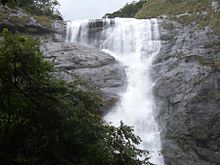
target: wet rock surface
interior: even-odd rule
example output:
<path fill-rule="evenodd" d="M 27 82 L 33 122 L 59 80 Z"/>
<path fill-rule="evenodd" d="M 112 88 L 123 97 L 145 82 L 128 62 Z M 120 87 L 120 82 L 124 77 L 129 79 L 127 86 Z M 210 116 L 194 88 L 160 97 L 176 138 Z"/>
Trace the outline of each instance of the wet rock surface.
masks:
<path fill-rule="evenodd" d="M 79 79 L 85 80 L 90 84 L 99 89 L 103 92 L 103 97 L 106 104 L 104 108 L 102 113 L 104 113 L 110 108 L 118 101 L 119 97 L 119 93 L 124 89 L 125 81 L 125 76 L 124 67 L 115 60 L 112 56 L 97 49 L 75 43 L 61 42 L 49 42 L 42 45 L 42 50 L 46 58 L 54 62 L 56 70 L 54 74 L 56 77 L 64 79 L 69 81 L 73 81 Z"/>
<path fill-rule="evenodd" d="M 220 164 L 220 46 L 217 44 L 219 39 L 213 33 L 209 27 L 205 27 L 202 29 L 198 29 L 194 24 L 184 25 L 166 19 L 161 20 L 160 27 L 162 46 L 160 52 L 155 59 L 153 64 L 152 75 L 155 81 L 154 92 L 156 101 L 157 115 L 162 131 L 162 142 L 164 159 L 167 165 L 187 165 L 191 164 L 208 165 L 215 165 Z"/>

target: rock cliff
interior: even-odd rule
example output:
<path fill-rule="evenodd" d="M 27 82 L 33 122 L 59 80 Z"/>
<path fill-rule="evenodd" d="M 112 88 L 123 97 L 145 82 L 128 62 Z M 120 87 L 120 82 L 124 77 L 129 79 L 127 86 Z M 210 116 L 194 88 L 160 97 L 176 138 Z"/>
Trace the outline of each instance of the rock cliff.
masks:
<path fill-rule="evenodd" d="M 62 39 L 65 35 L 65 22 L 61 20 L 53 20 L 50 18 L 46 16 L 41 16 L 31 15 L 25 11 L 20 8 L 10 8 L 6 6 L 2 7 L 1 5 L 0 8 L 0 31 L 1 31 L 5 28 L 6 28 L 13 32 L 19 32 L 23 34 L 34 35 L 35 37 L 39 37 L 44 40 L 50 40 L 55 39 L 53 40 L 61 41 Z"/>
<path fill-rule="evenodd" d="M 123 88 L 125 84 L 125 76 L 124 67 L 116 61 L 113 57 L 108 54 L 94 48 L 82 45 L 76 43 L 60 42 L 48 42 L 42 45 L 42 50 L 44 53 L 46 58 L 54 61 L 55 66 L 56 70 L 54 74 L 56 77 L 71 81 L 78 79 L 86 80 L 89 84 L 102 91 L 103 96 L 104 100 L 104 105 L 102 113 L 104 113 L 116 103 L 118 99 L 118 95 Z"/>
<path fill-rule="evenodd" d="M 188 19 L 187 14 L 187 12 L 175 17 L 177 21 L 184 17 L 183 21 L 176 22 L 164 17 L 160 22 L 160 30 L 162 43 L 162 47 L 153 64 L 152 71 L 152 76 L 155 82 L 154 91 L 156 106 L 156 113 L 162 132 L 162 139 L 163 153 L 166 165 L 216 165 L 220 164 L 220 41 L 218 36 L 214 34 L 213 30 L 208 26 L 201 27 L 201 20 L 199 25 L 192 19 L 191 23 L 184 24 L 183 22 Z M 58 77 L 68 80 L 83 79 L 87 81 L 103 91 L 103 97 L 106 102 L 103 113 L 115 104 L 118 99 L 118 94 L 123 88 L 125 84 L 125 78 L 124 67 L 119 64 L 114 58 L 107 54 L 96 49 L 80 45 L 75 43 L 54 42 L 50 41 L 43 44 L 42 49 L 47 59 L 54 61 L 56 70 L 54 74 Z M 52 23 L 50 27 L 39 22 L 34 18 L 29 18 L 22 10 L 10 11 L 5 10 L 4 13 L 0 13 L 0 30 L 5 27 L 10 29 L 35 35 L 40 35 L 45 36 L 50 33 L 53 37 L 53 41 L 63 41 L 62 35 L 65 35 L 65 24 L 58 22 Z M 207 14 L 202 13 L 201 18 L 208 18 Z M 153 3 L 158 1 L 148 1 Z M 213 24 L 216 22 L 213 18 Z M 96 26 L 94 23 L 90 26 Z M 216 5 L 213 5 L 215 10 Z M 144 18 L 149 18 L 145 15 Z M 218 21 L 219 17 L 215 19 Z"/>
<path fill-rule="evenodd" d="M 155 58 L 152 70 L 152 75 L 155 81 L 154 91 L 157 108 L 157 115 L 162 131 L 163 154 L 167 165 L 191 165 L 195 164 L 204 165 L 215 165 L 220 164 L 220 79 L 220 50 L 219 39 L 213 32 L 209 26 L 199 29 L 194 22 L 184 25 L 168 19 L 162 19 L 160 25 L 162 47 L 157 57 Z"/>
<path fill-rule="evenodd" d="M 105 114 L 104 113 L 117 102 L 119 93 L 123 88 L 125 84 L 125 79 L 124 66 L 118 63 L 114 58 L 107 54 L 94 48 L 89 47 L 80 45 L 75 43 L 65 43 L 66 26 L 66 22 L 59 20 L 52 20 L 45 16 L 37 16 L 28 14 L 23 10 L 19 8 L 10 8 L 6 6 L 4 7 L 0 6 L 0 11 L 2 11 L 0 14 L 0 31 L 6 28 L 14 32 L 19 32 L 26 35 L 31 35 L 38 38 L 43 42 L 41 48 L 46 58 L 54 62 L 56 70 L 54 74 L 57 78 L 62 78 L 69 81 L 73 81 L 77 79 L 81 79 L 87 81 L 91 85 L 100 90 L 101 90 L 104 101 L 103 110 L 101 113 Z M 100 20 L 97 25 L 91 23 L 90 26 L 105 26 Z"/>

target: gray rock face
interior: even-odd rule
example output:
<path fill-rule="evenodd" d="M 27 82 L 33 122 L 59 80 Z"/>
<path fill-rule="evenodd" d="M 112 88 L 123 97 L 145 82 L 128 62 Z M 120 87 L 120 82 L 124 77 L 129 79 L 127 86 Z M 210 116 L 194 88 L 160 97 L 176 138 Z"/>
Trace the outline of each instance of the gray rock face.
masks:
<path fill-rule="evenodd" d="M 19 8 L 16 8 L 12 9 L 6 6 L 4 7 L 0 6 L 0 31 L 1 31 L 5 28 L 6 28 L 13 32 L 17 32 L 29 34 L 34 35 L 42 35 L 44 36 L 51 35 L 55 34 L 54 38 L 57 38 L 58 35 L 60 35 L 59 40 L 61 40 L 63 36 L 64 38 L 65 32 L 65 24 L 66 23 L 61 20 L 49 20 L 51 19 L 43 16 L 31 16 L 28 14 L 23 10 Z"/>
<path fill-rule="evenodd" d="M 215 165 L 220 164 L 220 47 L 217 41 L 217 37 L 213 35 L 212 31 L 208 26 L 202 29 L 198 29 L 193 22 L 191 25 L 183 25 L 164 19 L 166 20 L 161 20 L 161 30 L 162 47 L 160 52 L 154 61 L 152 72 L 152 75 L 155 81 L 154 91 L 157 107 L 157 115 L 162 131 L 163 154 L 167 165 Z"/>
<path fill-rule="evenodd" d="M 55 64 L 56 72 L 54 73 L 56 77 L 66 79 L 64 80 L 72 81 L 78 79 L 82 79 L 87 81 L 91 84 L 103 91 L 103 97 L 106 102 L 105 112 L 109 108 L 115 104 L 118 99 L 118 93 L 122 90 L 125 83 L 125 76 L 124 67 L 116 61 L 113 57 L 108 54 L 94 48 L 85 46 L 78 44 L 74 43 L 56 42 L 48 42 L 43 45 L 41 49 L 44 53 L 45 57 L 52 60 Z"/>

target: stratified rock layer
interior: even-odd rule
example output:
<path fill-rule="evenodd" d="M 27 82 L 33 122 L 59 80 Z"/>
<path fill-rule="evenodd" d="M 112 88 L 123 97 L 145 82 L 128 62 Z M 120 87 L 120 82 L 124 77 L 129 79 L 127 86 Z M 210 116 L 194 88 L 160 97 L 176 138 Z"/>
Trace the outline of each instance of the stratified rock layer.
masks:
<path fill-rule="evenodd" d="M 36 37 L 38 37 L 43 40 L 52 40 L 52 39 L 60 42 L 64 41 L 64 37 L 66 32 L 66 26 L 64 21 L 60 20 L 53 20 L 49 17 L 45 16 L 32 16 L 20 8 L 15 8 L 13 9 L 6 6 L 0 6 L 0 32 L 5 28 L 12 32 L 18 32 L 24 34 L 32 35 Z"/>
<path fill-rule="evenodd" d="M 172 22 L 167 19 L 161 21 L 161 31 L 162 47 L 160 52 L 154 61 L 153 68 L 153 77 L 155 81 L 154 91 L 157 108 L 157 117 L 160 121 L 160 125 L 162 130 L 163 153 L 166 165 L 215 165 L 220 164 L 220 47 L 218 43 L 218 39 L 209 27 L 205 27 L 202 29 L 198 29 L 195 23 L 187 25 L 178 24 L 177 22 Z"/>

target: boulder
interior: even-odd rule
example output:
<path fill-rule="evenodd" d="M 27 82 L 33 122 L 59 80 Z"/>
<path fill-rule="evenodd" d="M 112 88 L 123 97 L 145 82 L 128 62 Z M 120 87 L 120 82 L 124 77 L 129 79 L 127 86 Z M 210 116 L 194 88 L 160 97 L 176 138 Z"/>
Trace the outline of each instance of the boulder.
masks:
<path fill-rule="evenodd" d="M 102 113 L 105 114 L 108 110 L 110 108 L 117 102 L 119 98 L 119 93 L 124 89 L 125 83 L 125 74 L 124 67 L 111 56 L 108 54 L 97 49 L 75 43 L 63 42 L 48 42 L 43 44 L 41 48 L 46 58 L 54 62 L 56 70 L 54 74 L 57 78 L 66 79 L 64 80 L 73 81 L 79 79 L 85 80 L 91 85 L 97 88 L 103 92 L 103 97 L 105 104 Z"/>

